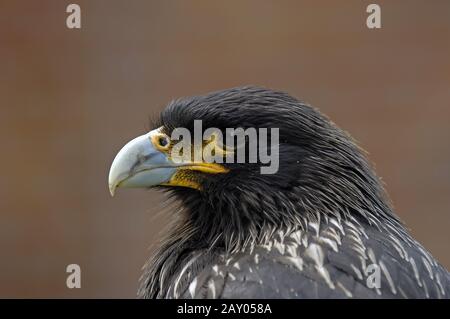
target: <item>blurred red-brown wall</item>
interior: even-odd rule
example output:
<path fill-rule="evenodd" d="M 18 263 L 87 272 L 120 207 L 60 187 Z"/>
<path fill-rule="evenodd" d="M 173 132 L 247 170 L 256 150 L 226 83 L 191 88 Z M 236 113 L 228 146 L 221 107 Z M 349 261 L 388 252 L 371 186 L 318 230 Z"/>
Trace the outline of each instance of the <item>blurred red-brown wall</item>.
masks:
<path fill-rule="evenodd" d="M 70 30 L 65 26 L 67 1 L 32 1 L 2 0 L 0 4 L 0 137 L 1 144 L 0 215 L 0 297 L 134 297 L 140 270 L 168 217 L 157 213 L 163 206 L 164 196 L 153 191 L 125 190 L 112 199 L 108 193 L 107 174 L 114 155 L 125 142 L 148 129 L 148 117 L 156 114 L 173 98 L 251 83 L 284 90 L 317 106 L 356 138 L 369 153 L 385 183 L 398 213 L 419 240 L 446 266 L 450 267 L 450 124 L 450 1 L 375 1 L 382 7 L 382 29 L 370 30 L 365 26 L 367 1 L 73 1 L 82 7 L 82 26 L 81 30 Z M 82 288 L 70 290 L 66 287 L 66 265 L 78 263 L 82 270 Z"/>

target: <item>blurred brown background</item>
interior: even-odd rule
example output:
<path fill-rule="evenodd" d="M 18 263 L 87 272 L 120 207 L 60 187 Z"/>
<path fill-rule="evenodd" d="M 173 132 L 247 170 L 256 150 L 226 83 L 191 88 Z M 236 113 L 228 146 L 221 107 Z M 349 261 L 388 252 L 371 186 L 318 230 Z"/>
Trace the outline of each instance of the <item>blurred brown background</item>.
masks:
<path fill-rule="evenodd" d="M 173 98 L 241 85 L 252 84 L 285 90 L 318 107 L 354 136 L 370 154 L 370 158 L 385 181 L 398 213 L 419 240 L 449 269 L 450 265 L 450 142 L 450 1 L 375 1 L 382 6 L 382 30 L 369 30 L 365 26 L 367 1 L 76 1 L 82 8 L 82 30 L 68 30 L 65 25 L 67 1 L 31 1 L 1 0 L 0 5 L 0 138 L 1 146 L 0 219 L 0 297 L 134 297 L 141 268 L 168 217 L 158 214 L 165 196 L 153 191 L 121 190 L 113 200 L 108 193 L 107 176 L 111 160 L 122 145 L 148 128 L 148 116 L 156 114 Z M 66 289 L 66 265 L 76 263 L 82 267 L 82 289 Z"/>

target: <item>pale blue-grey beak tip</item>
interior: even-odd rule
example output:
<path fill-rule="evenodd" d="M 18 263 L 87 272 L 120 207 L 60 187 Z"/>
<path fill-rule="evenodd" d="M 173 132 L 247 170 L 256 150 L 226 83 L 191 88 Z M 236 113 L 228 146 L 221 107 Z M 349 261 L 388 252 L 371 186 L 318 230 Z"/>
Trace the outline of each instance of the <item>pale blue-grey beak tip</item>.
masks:
<path fill-rule="evenodd" d="M 137 137 L 126 144 L 117 154 L 111 166 L 108 179 L 109 191 L 113 197 L 118 187 L 140 188 L 145 188 L 158 185 L 169 181 L 172 176 L 175 172 L 176 168 L 165 153 L 161 152 L 154 147 L 151 141 L 151 136 L 158 130 L 154 130 L 144 135 Z"/>

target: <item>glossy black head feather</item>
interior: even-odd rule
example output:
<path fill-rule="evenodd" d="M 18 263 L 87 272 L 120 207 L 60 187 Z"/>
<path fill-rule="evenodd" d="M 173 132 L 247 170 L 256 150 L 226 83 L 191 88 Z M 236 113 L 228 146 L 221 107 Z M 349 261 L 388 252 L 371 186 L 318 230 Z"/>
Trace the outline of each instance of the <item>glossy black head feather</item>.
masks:
<path fill-rule="evenodd" d="M 295 227 L 305 219 L 315 219 L 327 214 L 343 218 L 349 215 L 360 217 L 368 223 L 383 219 L 398 226 L 398 220 L 392 213 L 382 185 L 365 158 L 364 154 L 347 133 L 341 130 L 316 109 L 285 93 L 256 87 L 242 87 L 174 101 L 161 113 L 161 124 L 169 131 L 178 127 L 193 129 L 194 120 L 202 120 L 203 128 L 214 127 L 223 130 L 227 128 L 279 128 L 279 171 L 272 175 L 260 175 L 259 165 L 243 164 L 230 164 L 230 173 L 203 177 L 203 191 L 181 188 L 172 189 L 173 194 L 182 201 L 190 225 L 197 230 L 200 241 L 207 247 L 213 243 L 235 247 L 265 235 L 262 231 L 282 227 Z"/>

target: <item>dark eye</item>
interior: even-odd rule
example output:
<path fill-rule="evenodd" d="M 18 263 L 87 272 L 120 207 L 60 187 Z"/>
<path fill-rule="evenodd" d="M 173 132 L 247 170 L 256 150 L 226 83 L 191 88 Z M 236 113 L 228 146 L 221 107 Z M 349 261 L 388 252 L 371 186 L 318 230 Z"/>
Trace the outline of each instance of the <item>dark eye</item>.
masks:
<path fill-rule="evenodd" d="M 158 140 L 159 145 L 163 147 L 166 147 L 169 143 L 169 142 L 168 138 L 164 136 L 160 136 Z"/>

